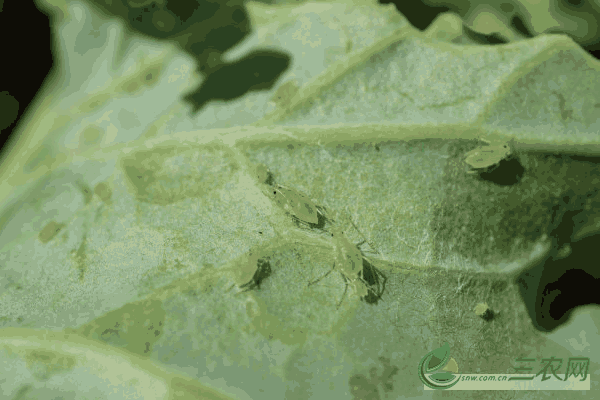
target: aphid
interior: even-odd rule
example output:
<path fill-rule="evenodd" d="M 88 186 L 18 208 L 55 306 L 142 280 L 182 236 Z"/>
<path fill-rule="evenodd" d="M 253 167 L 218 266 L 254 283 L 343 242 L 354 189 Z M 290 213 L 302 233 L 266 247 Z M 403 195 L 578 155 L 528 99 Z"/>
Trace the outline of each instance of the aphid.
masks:
<path fill-rule="evenodd" d="M 502 161 L 512 158 L 513 152 L 511 145 L 508 143 L 492 146 L 491 145 L 478 148 L 468 152 L 465 155 L 465 162 L 469 168 L 468 173 L 472 174 L 489 173 L 496 169 Z"/>
<path fill-rule="evenodd" d="M 334 228 L 331 234 L 334 251 L 334 261 L 332 269 L 320 278 L 314 281 L 309 283 L 309 286 L 318 282 L 330 274 L 336 267 L 345 281 L 346 285 L 344 292 L 337 307 L 339 309 L 347 292 L 348 286 L 360 297 L 371 304 L 375 303 L 381 299 L 385 287 L 386 277 L 368 261 L 359 247 L 367 241 L 365 239 L 356 245 L 350 242 L 343 232 L 339 228 Z"/>
<path fill-rule="evenodd" d="M 270 188 L 271 196 L 277 205 L 291 215 L 296 223 L 303 223 L 307 225 L 311 228 L 323 229 L 326 222 L 330 221 L 325 215 L 325 208 L 317 205 L 307 196 L 293 189 L 279 185 L 275 185 Z"/>
<path fill-rule="evenodd" d="M 257 288 L 260 289 L 261 283 L 271 275 L 272 271 L 271 266 L 269 261 L 269 257 L 261 256 L 262 251 L 251 250 L 251 251 L 244 255 L 233 261 L 231 267 L 234 274 L 234 284 L 230 286 L 228 290 L 232 290 L 236 286 L 241 290 L 238 294 Z"/>
<path fill-rule="evenodd" d="M 489 307 L 487 303 L 479 303 L 475 308 L 475 314 L 477 315 L 486 321 L 490 321 L 494 318 L 495 314 Z"/>
<path fill-rule="evenodd" d="M 275 184 L 273 175 L 267 166 L 263 164 L 258 164 L 255 168 L 254 174 L 259 183 L 268 185 L 266 191 L 279 207 L 283 209 L 286 213 L 290 214 L 296 223 L 308 225 L 312 229 L 323 229 L 326 222 L 330 221 L 325 215 L 325 208 L 317 205 L 306 195 L 296 190 L 280 185 Z"/>
<path fill-rule="evenodd" d="M 267 278 L 271 275 L 272 271 L 271 266 L 269 260 L 264 258 L 260 258 L 257 262 L 257 267 L 256 271 L 250 281 L 238 287 L 242 289 L 242 293 L 256 288 L 260 290 L 260 284 Z"/>

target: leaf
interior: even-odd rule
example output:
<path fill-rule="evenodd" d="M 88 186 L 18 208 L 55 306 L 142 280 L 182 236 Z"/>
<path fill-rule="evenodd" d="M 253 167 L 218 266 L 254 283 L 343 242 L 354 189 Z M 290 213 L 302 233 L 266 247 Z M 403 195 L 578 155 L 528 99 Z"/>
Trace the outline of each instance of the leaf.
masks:
<path fill-rule="evenodd" d="M 422 357 L 446 341 L 463 372 L 503 373 L 517 356 L 568 357 L 575 352 L 552 343 L 535 330 L 507 270 L 516 271 L 546 253 L 549 235 L 560 222 L 564 207 L 593 213 L 595 165 L 575 156 L 599 155 L 595 112 L 598 65 L 565 36 L 545 36 L 489 47 L 457 44 L 469 41 L 459 29 L 443 34 L 444 18 L 421 34 L 387 6 L 346 3 L 310 3 L 277 11 L 289 16 L 280 23 L 261 22 L 248 42 L 228 54 L 227 63 L 259 48 L 283 47 L 293 55 L 290 70 L 268 93 L 251 93 L 233 102 L 208 104 L 194 121 L 176 99 L 192 79 L 190 60 L 176 57 L 175 49 L 150 50 L 150 44 L 127 53 L 129 67 L 96 75 L 99 83 L 79 82 L 73 98 L 60 91 L 41 93 L 46 97 L 23 130 L 23 140 L 2 165 L 0 229 L 3 327 L 29 330 L 8 332 L 6 336 L 34 336 L 47 329 L 81 336 L 94 355 L 96 346 L 136 357 L 144 371 L 156 363 L 190 380 L 190 387 L 225 381 L 221 389 L 240 398 L 308 398 L 326 392 L 342 399 L 347 393 L 414 397 L 422 393 L 416 370 Z M 341 225 L 345 214 L 357 227 L 343 226 L 352 244 L 369 243 L 381 253 L 363 256 L 387 278 L 379 301 L 367 302 L 350 293 L 337 310 L 346 284 L 336 268 L 317 285 L 307 285 L 334 268 L 333 245 L 325 230 L 299 225 L 264 193 L 255 168 L 262 163 L 271 171 L 276 182 L 314 199 Z M 503 185 L 466 174 L 463 155 L 478 145 L 477 138 L 503 142 L 513 138 L 520 149 L 519 162 L 527 172 L 517 183 Z M 487 325 L 471 311 L 482 300 L 501 312 Z M 258 259 L 267 259 L 272 273 L 256 276 Z M 254 281 L 257 276 L 261 287 L 241 292 L 228 289 Z M 52 341 L 36 338 L 39 351 L 52 351 Z M 152 70 L 151 85 L 143 85 L 143 73 Z M 394 368 L 405 373 L 386 378 L 386 371 Z M 79 87 L 102 87 L 85 94 Z"/>
<path fill-rule="evenodd" d="M 64 380 L 75 386 L 84 386 L 83 382 L 97 382 L 86 391 L 86 395 L 109 399 L 129 398 L 134 399 L 167 399 L 174 398 L 231 399 L 209 385 L 198 383 L 146 359 L 140 358 L 95 341 L 88 340 L 72 333 L 64 334 L 58 332 L 8 328 L 0 331 L 0 342 L 3 348 L 2 357 L 3 363 L 10 366 L 4 373 L 7 383 L 4 387 L 4 392 L 40 399 L 48 399 L 53 398 L 64 390 L 65 385 L 59 384 Z"/>

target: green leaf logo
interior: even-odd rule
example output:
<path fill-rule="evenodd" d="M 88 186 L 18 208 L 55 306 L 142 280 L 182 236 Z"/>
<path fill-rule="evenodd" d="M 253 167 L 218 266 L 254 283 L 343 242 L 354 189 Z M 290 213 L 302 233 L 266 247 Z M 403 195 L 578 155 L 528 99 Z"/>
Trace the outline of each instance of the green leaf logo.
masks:
<path fill-rule="evenodd" d="M 430 352 L 422 358 L 419 364 L 418 373 L 421 380 L 424 384 L 433 389 L 446 389 L 455 385 L 460 380 L 460 375 L 457 375 L 458 369 L 456 362 L 450 356 L 450 345 L 446 342 L 440 347 Z M 444 369 L 446 369 L 437 373 L 436 371 Z"/>

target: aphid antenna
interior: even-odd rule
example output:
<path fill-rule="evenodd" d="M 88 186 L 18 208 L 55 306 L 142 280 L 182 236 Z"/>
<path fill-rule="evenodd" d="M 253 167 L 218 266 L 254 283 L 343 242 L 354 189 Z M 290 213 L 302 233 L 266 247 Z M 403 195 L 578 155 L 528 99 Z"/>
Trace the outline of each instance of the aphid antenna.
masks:
<path fill-rule="evenodd" d="M 331 252 L 333 246 L 325 239 L 324 239 L 322 234 L 306 234 L 304 232 L 301 234 L 293 231 L 289 231 L 287 237 L 279 238 L 280 244 L 288 244 L 298 246 L 306 246 L 312 248 L 318 248 L 324 250 L 315 250 L 319 253 Z M 311 233 L 311 231 L 306 232 Z"/>
<path fill-rule="evenodd" d="M 237 287 L 239 289 L 232 295 L 235 296 L 239 296 L 246 292 L 250 291 L 255 287 L 252 287 L 252 283 L 250 281 L 249 283 L 241 285 L 232 284 L 226 291 L 228 293 L 232 291 Z"/>
<path fill-rule="evenodd" d="M 236 293 L 235 292 L 235 296 L 239 296 L 246 292 L 251 291 L 253 290 L 255 286 L 253 286 L 250 282 L 249 284 L 245 284 L 240 286 L 239 287 L 240 290 Z"/>
<path fill-rule="evenodd" d="M 235 283 L 231 285 L 226 291 L 227 292 L 231 292 L 236 285 Z"/>
<path fill-rule="evenodd" d="M 342 273 L 341 275 L 344 280 L 345 284 L 345 286 L 344 293 L 343 293 L 341 298 L 337 305 L 336 310 L 340 310 L 339 309 L 347 293 L 348 285 L 347 279 Z M 333 266 L 326 274 L 311 282 L 309 282 L 308 286 L 310 286 L 316 283 L 317 283 L 328 276 L 329 274 L 335 270 L 335 262 Z"/>
<path fill-rule="evenodd" d="M 309 282 L 308 286 L 310 286 L 316 283 L 317 283 L 326 277 L 332 272 L 334 271 L 335 267 L 335 261 L 333 265 L 333 266 L 327 273 L 315 280 L 311 282 Z"/>
<path fill-rule="evenodd" d="M 398 233 L 396 233 L 397 237 L 402 243 L 408 247 L 412 248 L 413 249 L 417 249 L 417 247 L 409 243 L 404 239 L 400 237 Z"/>
<path fill-rule="evenodd" d="M 382 256 L 382 254 L 376 246 L 366 239 L 366 235 L 362 232 L 354 222 L 351 217 L 347 212 L 343 211 L 343 213 L 344 213 L 354 229 L 361 235 L 363 239 L 358 243 L 356 244 L 357 246 L 361 251 L 361 252 L 375 254 Z M 365 243 L 367 243 L 373 251 L 365 250 L 364 252 L 360 247 Z"/>
<path fill-rule="evenodd" d="M 378 251 L 368 250 L 368 249 L 366 250 L 362 250 L 360 251 L 364 254 L 363 255 L 367 254 L 374 255 L 380 255 L 382 254 Z M 356 245 L 359 247 L 359 244 Z"/>
<path fill-rule="evenodd" d="M 308 286 L 310 287 L 312 285 L 317 283 L 325 278 L 335 270 L 335 262 L 333 266 L 327 273 L 326 273 L 320 277 L 313 281 L 309 282 Z M 348 286 L 347 279 L 342 273 L 341 275 L 345 282 L 345 289 L 343 294 L 336 308 L 336 310 L 338 310 L 342 303 L 347 292 Z"/>

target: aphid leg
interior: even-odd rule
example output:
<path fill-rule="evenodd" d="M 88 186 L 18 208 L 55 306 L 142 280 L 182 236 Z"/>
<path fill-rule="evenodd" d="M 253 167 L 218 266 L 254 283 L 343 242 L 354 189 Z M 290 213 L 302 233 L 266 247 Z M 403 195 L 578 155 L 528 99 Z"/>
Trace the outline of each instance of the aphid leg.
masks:
<path fill-rule="evenodd" d="M 336 310 L 340 310 L 339 309 L 342 303 L 347 292 L 348 286 L 347 278 L 346 277 L 342 275 L 343 279 L 344 277 L 345 285 L 345 289 L 343 294 L 336 308 Z"/>
<path fill-rule="evenodd" d="M 227 289 L 227 292 L 229 292 L 237 285 L 233 284 Z"/>
<path fill-rule="evenodd" d="M 308 286 L 312 286 L 311 285 L 318 282 L 329 275 L 335 268 L 335 264 L 334 262 L 332 269 L 326 273 L 326 274 L 315 280 L 309 283 Z"/>
<path fill-rule="evenodd" d="M 313 224 L 309 222 L 304 221 L 300 219 L 293 215 L 291 216 L 293 221 L 296 225 L 297 227 L 302 228 L 309 229 L 313 229 L 317 227 L 317 224 Z"/>
<path fill-rule="evenodd" d="M 382 296 L 385 290 L 385 286 L 387 282 L 387 277 L 380 271 L 377 268 L 373 267 L 373 268 L 375 272 L 377 276 L 378 274 L 377 283 L 377 298 L 381 300 L 382 300 Z M 379 277 L 381 277 L 381 284 L 379 278 Z"/>
<path fill-rule="evenodd" d="M 363 240 L 357 244 L 357 247 L 359 247 L 365 243 L 366 243 L 376 252 L 372 252 L 372 253 L 377 254 L 381 254 L 377 248 L 370 242 L 367 240 L 365 235 L 359 229 L 350 217 L 347 217 L 354 228 L 363 238 Z"/>

